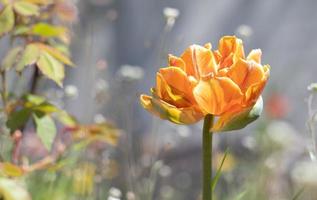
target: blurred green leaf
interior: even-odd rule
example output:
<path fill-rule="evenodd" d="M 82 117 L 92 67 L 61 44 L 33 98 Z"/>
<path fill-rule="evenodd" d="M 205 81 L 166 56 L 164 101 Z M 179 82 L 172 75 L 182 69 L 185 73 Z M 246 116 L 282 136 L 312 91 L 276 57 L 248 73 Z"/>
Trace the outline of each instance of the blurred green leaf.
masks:
<path fill-rule="evenodd" d="M 35 121 L 36 126 L 36 130 L 37 134 L 41 140 L 43 144 L 48 151 L 50 151 L 51 148 L 56 134 L 56 128 L 55 124 L 53 120 L 49 115 L 45 115 L 40 117 L 35 114 L 33 114 L 33 117 Z"/>
<path fill-rule="evenodd" d="M 9 179 L 5 178 L 0 178 L 0 195 L 1 199 L 8 200 L 31 200 L 31 198 L 29 194 L 25 188 L 24 188 L 14 180 Z"/>
<path fill-rule="evenodd" d="M 45 76 L 54 81 L 61 87 L 63 86 L 63 84 L 62 82 L 64 78 L 65 74 L 64 70 L 64 66 L 62 64 L 49 54 L 45 52 L 42 52 L 38 61 L 37 60 L 37 65 L 40 70 Z"/>
<path fill-rule="evenodd" d="M 65 27 L 59 26 L 55 26 L 50 24 L 44 23 L 37 23 L 39 24 L 35 24 L 30 31 L 32 34 L 37 35 L 43 37 L 59 37 L 66 34 L 67 33 L 67 29 Z"/>
<path fill-rule="evenodd" d="M 48 5 L 53 3 L 55 1 L 53 0 L 23 0 L 25 1 L 33 4 L 44 5 Z"/>
<path fill-rule="evenodd" d="M 19 26 L 15 26 L 13 34 L 16 35 L 18 35 L 27 34 L 30 29 L 30 27 L 23 25 L 17 25 Z"/>
<path fill-rule="evenodd" d="M 36 113 L 38 111 L 42 113 L 47 114 L 53 113 L 59 111 L 59 109 L 55 106 L 54 105 L 47 102 L 45 102 L 39 105 L 34 107 L 33 109 Z"/>
<path fill-rule="evenodd" d="M 26 94 L 28 95 L 24 95 L 23 98 L 26 102 L 29 102 L 33 104 L 31 105 L 39 105 L 45 102 L 47 100 L 44 97 L 32 94 Z"/>
<path fill-rule="evenodd" d="M 22 127 L 25 123 L 26 124 L 29 119 L 32 112 L 33 111 L 29 108 L 24 108 L 20 110 L 14 112 L 9 115 L 8 120 L 6 124 L 8 128 L 9 128 L 11 132 L 13 132 L 18 129 Z"/>
<path fill-rule="evenodd" d="M 38 112 L 45 114 L 49 114 L 54 112 L 58 112 L 61 110 L 54 105 L 48 102 L 47 101 L 44 97 L 32 94 L 26 94 L 28 95 L 24 95 L 23 98 L 25 101 L 25 107 L 32 108 L 32 111 L 35 112 L 40 113 Z"/>
<path fill-rule="evenodd" d="M 18 1 L 13 4 L 14 9 L 19 15 L 26 16 L 38 16 L 39 14 L 39 7 L 36 5 L 28 2 L 22 1 Z"/>
<path fill-rule="evenodd" d="M 17 58 L 18 60 L 19 55 L 23 48 L 21 46 L 17 46 L 19 47 L 16 47 L 10 50 L 4 58 L 2 62 L 2 67 L 3 69 L 1 70 L 8 70 L 12 68 L 16 62 Z"/>
<path fill-rule="evenodd" d="M 14 13 L 11 5 L 8 5 L 1 11 L 0 16 L 0 36 L 1 36 L 6 33 L 12 30 L 12 29 L 14 25 Z"/>
<path fill-rule="evenodd" d="M 65 64 L 70 66 L 74 66 L 74 65 L 70 59 L 65 55 L 59 51 L 59 50 L 55 48 L 41 43 L 40 43 L 35 44 L 42 50 L 46 52 L 52 56 L 59 61 Z"/>
<path fill-rule="evenodd" d="M 263 108 L 263 101 L 262 97 L 259 97 L 259 98 L 254 106 L 243 111 L 229 116 L 221 117 L 218 120 L 215 124 L 212 129 L 213 132 L 223 132 L 228 131 L 237 130 L 241 129 L 245 127 L 249 124 L 257 119 L 258 119 L 262 112 Z"/>
<path fill-rule="evenodd" d="M 73 126 L 77 125 L 77 123 L 76 119 L 65 111 L 64 110 L 60 110 L 60 111 L 56 113 L 56 119 L 60 121 L 60 122 L 66 126 Z"/>
<path fill-rule="evenodd" d="M 11 163 L 7 162 L 1 164 L 1 172 L 5 175 L 11 177 L 19 177 L 23 175 L 23 170 L 19 167 Z"/>
<path fill-rule="evenodd" d="M 70 53 L 69 46 L 64 44 L 58 43 L 51 45 L 56 49 L 60 51 L 62 53 L 67 56 L 70 56 Z"/>
<path fill-rule="evenodd" d="M 224 154 L 223 158 L 219 167 L 217 170 L 216 174 L 212 181 L 212 191 L 214 191 L 218 181 L 221 175 L 221 170 L 226 158 L 228 154 L 228 150 L 227 148 Z"/>
<path fill-rule="evenodd" d="M 30 44 L 28 45 L 27 45 L 24 51 L 20 60 L 17 64 L 16 69 L 19 73 L 20 72 L 28 65 L 31 65 L 36 63 L 38 59 L 40 54 L 40 50 L 39 49 L 36 45 Z"/>

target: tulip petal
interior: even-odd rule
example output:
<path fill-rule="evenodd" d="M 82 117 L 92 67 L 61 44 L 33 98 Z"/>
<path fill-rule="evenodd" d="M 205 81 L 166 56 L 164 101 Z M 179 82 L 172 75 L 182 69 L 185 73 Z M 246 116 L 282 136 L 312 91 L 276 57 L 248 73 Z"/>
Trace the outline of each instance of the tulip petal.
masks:
<path fill-rule="evenodd" d="M 261 49 L 253 49 L 249 54 L 247 57 L 247 60 L 251 60 L 255 61 L 255 62 L 260 64 L 261 62 L 261 57 L 262 53 Z"/>
<path fill-rule="evenodd" d="M 186 107 L 190 105 L 193 98 L 188 97 L 183 93 L 178 90 L 176 90 L 169 85 L 163 77 L 161 73 L 157 73 L 157 79 L 156 84 L 157 86 L 155 91 L 156 91 L 157 96 L 165 101 L 178 107 Z M 152 95 L 154 95 L 153 92 Z"/>
<path fill-rule="evenodd" d="M 204 46 L 206 49 L 211 50 L 212 48 L 212 44 L 210 43 L 206 43 Z"/>
<path fill-rule="evenodd" d="M 191 45 L 191 46 L 187 48 L 181 56 L 181 58 L 185 63 L 186 66 L 185 71 L 187 75 L 195 77 L 197 80 L 198 76 L 198 73 L 194 63 L 193 57 L 194 59 L 193 53 L 196 45 Z"/>
<path fill-rule="evenodd" d="M 261 94 L 266 84 L 269 77 L 269 72 L 268 65 L 265 65 L 264 67 L 265 73 L 261 81 L 258 82 L 253 84 L 248 87 L 245 93 L 245 99 L 244 101 L 246 105 L 249 105 L 255 102 L 255 101 Z"/>
<path fill-rule="evenodd" d="M 240 59 L 235 63 L 235 64 L 230 67 L 227 73 L 227 76 L 232 80 L 238 85 L 241 87 L 243 84 L 248 74 L 249 69 L 249 65 L 246 60 Z"/>
<path fill-rule="evenodd" d="M 179 67 L 180 68 L 185 71 L 185 64 L 183 60 L 182 59 L 171 54 L 168 55 L 168 60 L 169 66 Z"/>
<path fill-rule="evenodd" d="M 232 53 L 237 57 L 239 58 L 239 57 L 243 58 L 245 57 L 244 52 L 243 44 L 242 40 L 237 38 L 234 36 L 225 36 L 220 39 L 218 47 L 219 51 L 224 58 L 228 56 Z"/>
<path fill-rule="evenodd" d="M 260 116 L 263 109 L 263 101 L 261 96 L 260 96 L 257 101 L 254 105 L 244 109 L 243 111 L 239 112 L 233 112 L 227 113 L 221 116 L 214 125 L 211 130 L 211 131 L 216 132 L 220 132 L 236 130 L 242 129 L 252 122 L 256 120 Z"/>
<path fill-rule="evenodd" d="M 197 69 L 200 77 L 203 77 L 211 75 L 209 74 L 216 75 L 218 68 L 213 52 L 211 50 L 204 47 L 199 46 L 196 46 L 195 50 L 194 48 L 194 60 L 196 64 Z"/>
<path fill-rule="evenodd" d="M 145 95 L 141 95 L 140 98 L 141 105 L 147 110 L 153 114 L 161 118 L 162 119 L 166 119 L 174 123 L 179 124 L 192 124 L 197 122 L 201 120 L 204 116 L 202 112 L 200 112 L 200 110 L 194 106 L 183 108 L 178 108 L 163 101 L 150 96 Z"/>
<path fill-rule="evenodd" d="M 240 89 L 233 81 L 226 77 L 218 77 L 213 79 L 207 80 L 201 80 L 198 84 L 194 89 L 193 93 L 196 100 L 199 106 L 206 112 L 210 114 L 216 115 L 220 115 L 223 113 L 228 111 L 234 106 L 241 103 L 242 98 L 242 94 Z"/>
<path fill-rule="evenodd" d="M 227 76 L 240 86 L 241 90 L 243 91 L 247 90 L 247 88 L 256 83 L 261 82 L 264 76 L 264 71 L 263 67 L 259 64 L 254 62 L 255 61 L 247 61 L 241 58 L 237 60 L 237 61 L 229 70 L 227 74 Z"/>
<path fill-rule="evenodd" d="M 216 60 L 212 51 L 211 50 L 211 45 L 212 44 L 208 43 L 204 45 L 206 46 L 205 47 L 198 45 L 193 45 L 186 49 L 182 56 L 181 55 L 182 61 L 183 59 L 186 64 L 186 70 L 185 70 L 187 74 L 194 77 L 198 80 L 200 76 L 207 76 L 212 73 L 216 75 L 217 69 L 217 65 Z"/>
<path fill-rule="evenodd" d="M 265 77 L 265 75 L 264 71 L 263 66 L 259 64 L 252 61 L 251 61 L 249 66 L 248 73 L 248 74 L 245 79 L 243 84 L 243 88 L 248 88 L 252 85 L 262 82 Z"/>
<path fill-rule="evenodd" d="M 184 71 L 177 67 L 169 67 L 165 68 L 161 68 L 159 71 L 159 74 L 161 74 L 162 78 L 166 81 L 167 85 L 171 87 L 173 91 L 175 91 L 179 94 L 183 96 L 184 98 L 188 98 L 189 101 L 194 100 L 192 93 L 193 84 L 192 83 L 189 79 L 189 78 Z"/>

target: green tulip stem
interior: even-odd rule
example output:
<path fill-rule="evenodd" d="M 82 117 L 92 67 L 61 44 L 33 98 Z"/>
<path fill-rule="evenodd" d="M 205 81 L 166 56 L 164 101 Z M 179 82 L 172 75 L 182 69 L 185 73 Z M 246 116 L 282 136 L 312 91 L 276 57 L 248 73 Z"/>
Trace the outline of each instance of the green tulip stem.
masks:
<path fill-rule="evenodd" d="M 203 175 L 202 173 L 203 179 L 203 189 L 202 193 L 203 197 L 202 200 L 212 200 L 212 138 L 213 134 L 214 133 L 210 132 L 210 128 L 212 127 L 214 119 L 214 116 L 210 114 L 207 114 L 204 119 L 203 131 L 202 142 L 203 153 L 202 155 Z"/>

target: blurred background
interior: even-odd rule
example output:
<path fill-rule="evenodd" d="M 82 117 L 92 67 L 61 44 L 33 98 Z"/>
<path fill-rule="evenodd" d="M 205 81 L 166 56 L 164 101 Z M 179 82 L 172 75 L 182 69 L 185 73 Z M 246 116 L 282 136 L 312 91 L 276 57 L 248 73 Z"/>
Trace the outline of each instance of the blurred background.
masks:
<path fill-rule="evenodd" d="M 98 166 L 108 171 L 106 176 L 97 174 L 94 179 L 96 188 L 85 199 L 106 199 L 101 195 L 106 192 L 108 200 L 128 199 L 183 200 L 199 200 L 201 184 L 201 123 L 191 126 L 180 126 L 155 118 L 144 110 L 139 103 L 139 94 L 149 92 L 149 88 L 155 84 L 155 74 L 159 67 L 166 66 L 168 52 L 179 56 L 185 48 L 194 43 L 202 45 L 210 41 L 216 49 L 219 38 L 225 35 L 235 35 L 243 39 L 246 53 L 255 48 L 263 49 L 262 63 L 271 65 L 271 76 L 264 93 L 265 110 L 261 118 L 243 130 L 216 135 L 214 143 L 215 172 L 227 148 L 229 150 L 215 194 L 216 199 L 227 200 L 235 199 L 248 200 L 260 199 L 279 200 L 294 199 L 300 195 L 298 199 L 317 200 L 317 177 L 315 125 L 315 112 L 314 87 L 309 85 L 317 80 L 317 71 L 315 59 L 317 54 L 317 0 L 296 1 L 282 0 L 93 0 L 78 0 L 78 21 L 73 26 L 72 57 L 78 68 L 68 68 L 64 90 L 57 87 L 43 92 L 57 103 L 79 119 L 81 123 L 112 122 L 121 132 L 120 143 L 116 148 L 97 152 L 94 156 L 102 163 Z M 106 164 L 101 162 L 106 159 Z"/>

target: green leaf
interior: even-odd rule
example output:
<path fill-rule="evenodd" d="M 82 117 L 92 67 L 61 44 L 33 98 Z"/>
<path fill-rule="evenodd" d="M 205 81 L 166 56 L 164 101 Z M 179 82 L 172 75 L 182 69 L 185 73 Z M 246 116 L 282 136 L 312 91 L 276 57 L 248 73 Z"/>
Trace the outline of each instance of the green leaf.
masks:
<path fill-rule="evenodd" d="M 74 65 L 70 59 L 65 55 L 59 51 L 59 50 L 55 48 L 41 43 L 40 43 L 35 44 L 42 50 L 46 52 L 52 56 L 59 61 L 65 64 L 70 66 L 74 66 Z"/>
<path fill-rule="evenodd" d="M 27 94 L 23 96 L 23 99 L 28 102 L 32 103 L 32 105 L 39 105 L 45 102 L 47 100 L 44 97 L 32 94 Z"/>
<path fill-rule="evenodd" d="M 33 26 L 30 32 L 32 34 L 37 35 L 43 37 L 58 37 L 67 33 L 67 29 L 65 27 L 59 26 L 55 26 L 50 24 L 44 23 L 38 23 Z"/>
<path fill-rule="evenodd" d="M 63 86 L 62 82 L 64 78 L 65 74 L 64 70 L 64 66 L 62 64 L 49 54 L 45 52 L 42 52 L 38 61 L 37 64 L 38 67 L 43 74 L 50 79 L 51 79 L 57 83 L 61 88 Z"/>
<path fill-rule="evenodd" d="M 63 110 L 61 110 L 57 112 L 56 115 L 56 119 L 60 121 L 60 122 L 66 126 L 73 126 L 77 125 L 77 122 L 75 118 L 65 111 Z"/>
<path fill-rule="evenodd" d="M 28 45 L 27 45 L 24 51 L 20 60 L 17 64 L 16 69 L 19 73 L 20 72 L 28 65 L 31 65 L 36 63 L 38 60 L 40 54 L 40 50 L 39 49 L 36 45 L 30 44 Z"/>
<path fill-rule="evenodd" d="M 16 35 L 20 35 L 27 34 L 29 32 L 30 28 L 30 27 L 23 25 L 17 25 L 19 26 L 15 26 L 13 34 L 16 36 Z"/>
<path fill-rule="evenodd" d="M 10 50 L 4 58 L 2 62 L 2 70 L 8 70 L 12 68 L 16 62 L 17 58 L 18 60 L 19 55 L 23 48 L 19 46 L 17 47 L 16 47 Z"/>
<path fill-rule="evenodd" d="M 29 108 L 24 108 L 22 109 L 14 112 L 9 115 L 8 120 L 6 124 L 8 128 L 9 128 L 11 132 L 13 132 L 18 129 L 22 127 L 22 126 L 26 124 L 29 119 L 32 112 L 33 111 Z"/>
<path fill-rule="evenodd" d="M 37 134 L 41 140 L 43 144 L 48 151 L 50 151 L 51 148 L 56 134 L 56 128 L 55 124 L 53 120 L 49 115 L 45 115 L 41 117 L 40 117 L 35 114 L 33 114 L 33 116 L 36 126 L 36 130 Z"/>
<path fill-rule="evenodd" d="M 221 170 L 225 160 L 228 154 L 228 150 L 227 148 L 224 154 L 223 158 L 219 167 L 217 170 L 216 174 L 212 181 L 212 191 L 214 191 L 218 181 L 221 175 Z"/>
<path fill-rule="evenodd" d="M 213 127 L 212 130 L 214 132 L 221 132 L 228 131 L 237 130 L 241 129 L 245 127 L 249 124 L 257 119 L 258 119 L 262 112 L 263 108 L 263 101 L 262 97 L 259 97 L 259 98 L 254 106 L 246 109 L 243 111 L 239 113 L 234 114 L 230 116 L 226 116 L 220 117 Z"/>
<path fill-rule="evenodd" d="M 60 111 L 59 110 L 56 106 L 50 103 L 46 102 L 43 103 L 37 106 L 33 107 L 34 112 L 39 112 L 44 114 L 48 114 L 56 112 Z"/>
<path fill-rule="evenodd" d="M 6 162 L 4 163 L 3 163 L 0 171 L 5 175 L 11 177 L 19 177 L 23 175 L 23 170 L 19 167 L 11 163 L 7 162 Z"/>
<path fill-rule="evenodd" d="M 14 15 L 12 7 L 9 5 L 5 7 L 0 14 L 0 36 L 1 36 L 6 33 L 12 30 L 14 26 Z"/>
<path fill-rule="evenodd" d="M 36 5 L 28 2 L 22 1 L 18 1 L 13 4 L 14 9 L 19 15 L 26 16 L 38 16 L 39 14 L 39 7 Z"/>

